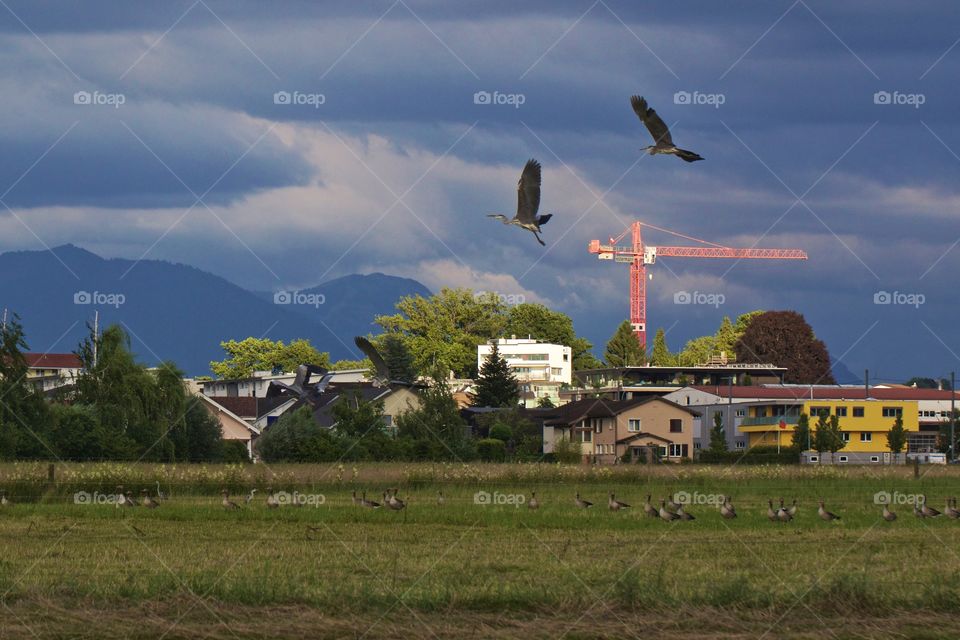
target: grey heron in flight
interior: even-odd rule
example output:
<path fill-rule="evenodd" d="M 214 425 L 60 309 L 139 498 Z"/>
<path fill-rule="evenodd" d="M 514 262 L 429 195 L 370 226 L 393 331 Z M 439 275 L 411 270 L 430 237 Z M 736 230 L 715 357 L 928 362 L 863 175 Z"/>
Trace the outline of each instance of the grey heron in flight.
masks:
<path fill-rule="evenodd" d="M 540 163 L 534 159 L 529 159 L 525 166 L 518 184 L 518 202 L 516 215 L 511 219 L 501 214 L 488 214 L 488 217 L 496 218 L 506 225 L 516 225 L 532 232 L 541 246 L 546 246 L 539 235 L 540 227 L 548 222 L 553 214 L 537 215 L 540 203 L 541 169 Z"/>
<path fill-rule="evenodd" d="M 372 363 L 375 370 L 375 380 L 382 384 L 388 384 L 392 381 L 389 367 L 377 349 L 366 337 L 360 336 L 355 336 L 354 341 L 357 346 Z"/>
<path fill-rule="evenodd" d="M 672 154 L 688 162 L 693 162 L 705 159 L 697 153 L 679 148 L 673 143 L 671 135 L 667 126 L 654 109 L 648 107 L 646 100 L 642 97 L 634 95 L 630 99 L 632 107 L 653 138 L 655 144 L 642 148 L 651 155 L 660 154 Z"/>

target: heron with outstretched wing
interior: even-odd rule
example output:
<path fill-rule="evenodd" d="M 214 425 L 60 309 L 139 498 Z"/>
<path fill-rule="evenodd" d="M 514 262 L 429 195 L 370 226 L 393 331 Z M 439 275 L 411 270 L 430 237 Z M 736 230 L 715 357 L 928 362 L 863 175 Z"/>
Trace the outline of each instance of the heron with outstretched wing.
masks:
<path fill-rule="evenodd" d="M 674 155 L 688 162 L 693 162 L 705 159 L 697 153 L 677 147 L 673 142 L 669 129 L 654 109 L 650 108 L 643 97 L 634 95 L 630 99 L 633 109 L 654 139 L 654 144 L 643 148 L 651 155 L 660 154 L 669 154 Z"/>
<path fill-rule="evenodd" d="M 534 159 L 529 159 L 525 166 L 518 184 L 518 202 L 516 215 L 512 219 L 502 214 L 488 214 L 488 217 L 496 218 L 506 225 L 515 225 L 532 232 L 541 245 L 546 246 L 540 237 L 541 227 L 551 219 L 553 214 L 538 215 L 541 196 L 541 164 Z"/>

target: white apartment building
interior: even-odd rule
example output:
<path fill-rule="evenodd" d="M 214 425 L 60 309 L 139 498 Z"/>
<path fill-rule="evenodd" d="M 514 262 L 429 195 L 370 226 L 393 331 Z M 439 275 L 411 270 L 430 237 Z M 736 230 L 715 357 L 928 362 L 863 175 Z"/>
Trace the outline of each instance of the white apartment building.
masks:
<path fill-rule="evenodd" d="M 495 341 L 499 352 L 520 384 L 521 396 L 524 406 L 530 408 L 537 407 L 542 398 L 547 397 L 556 405 L 560 404 L 559 392 L 562 385 L 572 383 L 572 349 L 567 346 L 542 342 L 529 338 L 519 338 L 512 336 Z M 478 370 L 493 349 L 493 342 L 478 345 Z"/>

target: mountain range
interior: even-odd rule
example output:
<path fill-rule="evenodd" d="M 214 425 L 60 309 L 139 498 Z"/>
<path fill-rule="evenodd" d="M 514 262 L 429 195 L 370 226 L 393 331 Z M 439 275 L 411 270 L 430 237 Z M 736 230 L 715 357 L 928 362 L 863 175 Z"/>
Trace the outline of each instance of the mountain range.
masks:
<path fill-rule="evenodd" d="M 431 291 L 415 280 L 380 274 L 350 275 L 326 281 L 314 287 L 297 291 L 251 292 L 223 278 L 186 265 L 156 260 L 107 259 L 70 244 L 44 251 L 17 251 L 0 254 L 0 307 L 20 316 L 31 352 L 71 352 L 89 332 L 87 327 L 98 310 L 100 327 L 121 323 L 131 338 L 132 349 L 145 364 L 171 360 L 189 375 L 210 375 L 209 362 L 225 357 L 219 342 L 253 336 L 287 341 L 304 337 L 322 351 L 329 351 L 332 360 L 363 357 L 353 345 L 353 336 L 377 331 L 371 320 L 378 314 L 394 313 L 396 301 L 407 295 L 429 296 Z"/>

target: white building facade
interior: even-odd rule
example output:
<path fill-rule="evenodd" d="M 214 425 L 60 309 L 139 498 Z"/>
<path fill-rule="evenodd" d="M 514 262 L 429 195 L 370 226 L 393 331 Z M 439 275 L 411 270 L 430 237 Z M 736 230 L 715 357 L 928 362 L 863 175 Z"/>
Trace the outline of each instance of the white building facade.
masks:
<path fill-rule="evenodd" d="M 496 341 L 497 348 L 520 385 L 521 399 L 524 405 L 529 408 L 537 407 L 543 398 L 548 398 L 555 406 L 560 404 L 559 392 L 562 385 L 570 385 L 572 381 L 572 349 L 567 346 L 542 342 L 529 338 L 501 338 Z M 493 349 L 493 342 L 478 345 L 478 370 Z"/>

